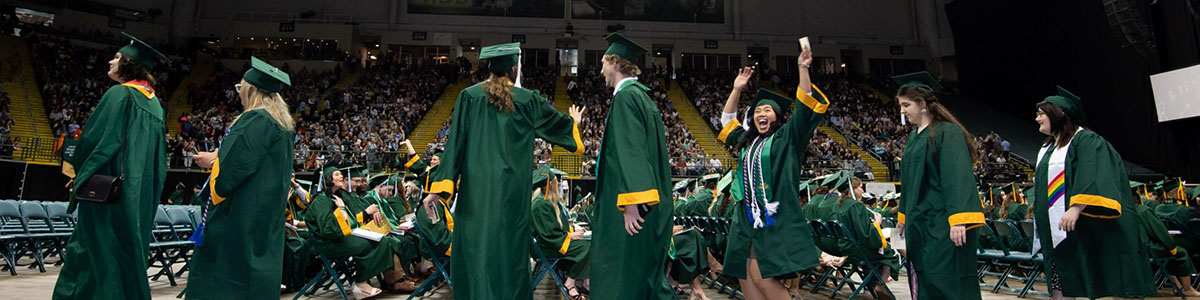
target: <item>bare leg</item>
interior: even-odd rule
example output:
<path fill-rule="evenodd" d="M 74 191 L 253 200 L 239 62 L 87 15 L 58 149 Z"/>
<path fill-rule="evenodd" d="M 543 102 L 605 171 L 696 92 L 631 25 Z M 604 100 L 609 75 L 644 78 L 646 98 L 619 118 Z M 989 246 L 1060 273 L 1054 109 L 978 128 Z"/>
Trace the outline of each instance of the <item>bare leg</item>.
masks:
<path fill-rule="evenodd" d="M 752 278 L 753 275 L 750 275 L 748 271 L 746 279 L 738 279 L 745 300 L 766 300 L 766 299 L 756 286 L 756 282 Z M 751 266 L 751 260 L 748 260 L 746 269 L 750 270 Z M 757 269 L 757 265 L 755 263 L 754 268 Z"/>
<path fill-rule="evenodd" d="M 702 283 L 700 277 L 696 276 L 691 283 L 691 294 L 689 298 L 691 300 L 709 300 L 704 291 L 702 287 Z"/>
<path fill-rule="evenodd" d="M 748 259 L 749 265 L 747 272 L 747 277 L 754 281 L 756 287 L 762 294 L 765 299 L 772 300 L 789 300 L 790 296 L 787 290 L 778 279 L 770 278 L 762 278 L 756 259 L 752 258 Z"/>
<path fill-rule="evenodd" d="M 1200 292 L 1193 288 L 1191 284 L 1192 280 L 1190 276 L 1175 276 L 1182 284 L 1180 285 L 1184 295 L 1190 297 L 1200 297 Z"/>

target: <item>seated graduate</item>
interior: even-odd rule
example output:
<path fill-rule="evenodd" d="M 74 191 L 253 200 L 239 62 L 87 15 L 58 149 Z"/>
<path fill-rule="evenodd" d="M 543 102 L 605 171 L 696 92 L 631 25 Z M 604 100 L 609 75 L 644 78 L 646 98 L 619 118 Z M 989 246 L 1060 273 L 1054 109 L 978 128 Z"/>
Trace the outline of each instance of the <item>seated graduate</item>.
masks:
<path fill-rule="evenodd" d="M 1142 227 L 1149 239 L 1150 254 L 1155 258 L 1171 258 L 1166 267 L 1176 286 L 1181 286 L 1185 297 L 1200 297 L 1200 292 L 1192 287 L 1192 275 L 1197 273 L 1196 268 L 1191 260 L 1187 250 L 1177 244 L 1162 221 L 1154 213 L 1152 209 L 1143 202 L 1144 198 L 1134 196 L 1138 203 L 1134 206 L 1135 212 L 1140 218 Z M 1134 191 L 1134 195 L 1138 195 L 1137 189 L 1145 185 L 1138 182 L 1131 182 L 1131 187 Z"/>
<path fill-rule="evenodd" d="M 369 222 L 375 222 L 376 227 L 386 222 L 377 205 L 372 204 L 364 207 L 365 202 L 347 190 L 348 180 L 343 175 L 343 171 L 333 167 L 326 167 L 322 172 L 319 185 L 322 190 L 316 194 L 305 213 L 305 223 L 316 238 L 317 244 L 329 258 L 351 257 L 356 265 L 353 292 L 357 299 L 365 299 L 379 295 L 382 291 L 369 285 L 368 280 L 388 270 L 397 267 L 395 256 L 406 256 L 404 249 L 414 249 L 414 245 L 404 245 L 405 241 L 391 235 L 385 235 L 377 242 L 352 234 L 354 230 L 367 226 Z M 386 282 L 395 284 L 397 278 L 385 278 Z"/>
<path fill-rule="evenodd" d="M 589 253 L 591 242 L 590 238 L 584 238 L 588 234 L 582 230 L 577 230 L 572 221 L 564 200 L 560 186 L 561 176 L 566 174 L 547 165 L 533 171 L 533 188 L 542 191 L 534 193 L 534 198 L 531 207 L 532 228 L 539 247 L 544 255 L 548 258 L 561 258 L 559 265 L 565 267 L 568 279 L 565 285 L 569 290 L 568 294 L 573 297 L 577 297 L 587 291 L 587 281 L 590 272 Z"/>
<path fill-rule="evenodd" d="M 846 226 L 854 237 L 857 244 L 838 243 L 834 248 L 828 251 L 837 256 L 849 256 L 858 259 L 870 260 L 878 269 L 879 274 L 883 277 L 885 282 L 889 282 L 897 278 L 899 267 L 899 260 L 893 250 L 889 246 L 881 229 L 882 215 L 871 212 L 866 206 L 859 201 L 865 193 L 863 181 L 848 172 L 843 172 L 838 187 L 843 195 L 833 202 L 833 208 L 827 220 L 836 220 Z M 873 287 L 878 295 L 882 297 L 886 295 L 884 283 L 879 283 Z M 861 253 L 867 257 L 857 257 Z"/>

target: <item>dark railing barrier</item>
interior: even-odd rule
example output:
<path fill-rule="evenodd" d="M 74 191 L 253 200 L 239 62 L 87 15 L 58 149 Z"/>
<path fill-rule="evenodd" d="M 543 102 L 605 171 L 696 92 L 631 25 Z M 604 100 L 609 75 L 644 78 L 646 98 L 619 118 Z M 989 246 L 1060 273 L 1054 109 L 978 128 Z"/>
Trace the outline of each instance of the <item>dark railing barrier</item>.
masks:
<path fill-rule="evenodd" d="M 8 135 L 0 138 L 0 159 L 10 159 L 28 161 L 57 162 L 61 160 L 61 155 L 56 152 L 56 140 L 41 137 L 19 136 Z"/>

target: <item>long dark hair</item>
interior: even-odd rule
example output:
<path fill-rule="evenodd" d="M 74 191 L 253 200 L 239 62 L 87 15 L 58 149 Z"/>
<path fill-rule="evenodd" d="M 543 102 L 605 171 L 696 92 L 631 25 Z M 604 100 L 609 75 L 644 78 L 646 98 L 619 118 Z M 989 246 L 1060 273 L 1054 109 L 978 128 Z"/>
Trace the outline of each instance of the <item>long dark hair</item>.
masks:
<path fill-rule="evenodd" d="M 923 87 L 915 86 L 909 86 L 898 89 L 896 98 L 905 97 L 915 102 L 922 101 L 926 102 L 926 107 L 932 119 L 931 125 L 940 122 L 947 122 L 953 124 L 958 127 L 963 134 L 969 151 L 971 160 L 973 164 L 978 162 L 978 154 L 973 137 L 966 129 L 939 101 L 937 97 L 932 90 Z M 930 140 L 930 144 L 936 148 L 936 138 L 931 131 Z"/>
<path fill-rule="evenodd" d="M 122 55 L 122 58 L 118 62 L 117 76 L 124 81 L 131 81 L 136 80 L 145 81 L 152 87 L 157 85 L 157 80 L 139 63 L 135 61 L 129 56 Z"/>
<path fill-rule="evenodd" d="M 1042 102 L 1036 105 L 1046 116 L 1050 126 L 1051 134 L 1043 141 L 1043 146 L 1055 145 L 1057 147 L 1063 147 L 1067 145 L 1073 137 L 1078 126 L 1059 106 L 1048 102 Z"/>
<path fill-rule="evenodd" d="M 754 126 L 747 130 L 746 134 L 736 146 L 734 151 L 739 151 L 749 146 L 756 138 L 763 137 L 768 137 L 775 133 L 788 120 L 786 120 L 783 112 L 779 111 L 774 111 L 775 117 L 775 121 L 770 124 L 766 134 L 760 134 Z M 746 113 L 747 118 L 749 121 L 753 121 L 753 116 L 755 107 L 751 107 Z"/>

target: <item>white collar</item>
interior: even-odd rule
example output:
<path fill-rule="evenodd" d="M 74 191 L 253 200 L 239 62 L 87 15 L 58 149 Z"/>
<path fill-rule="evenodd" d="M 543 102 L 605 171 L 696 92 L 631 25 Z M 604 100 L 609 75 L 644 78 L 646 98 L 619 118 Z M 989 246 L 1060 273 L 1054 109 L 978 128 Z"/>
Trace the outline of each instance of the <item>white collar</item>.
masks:
<path fill-rule="evenodd" d="M 637 77 L 628 77 L 624 79 L 623 79 L 618 82 L 614 88 L 613 95 L 615 96 L 622 86 L 626 81 L 635 80 L 637 80 Z"/>

